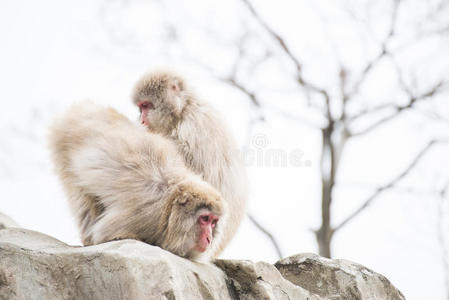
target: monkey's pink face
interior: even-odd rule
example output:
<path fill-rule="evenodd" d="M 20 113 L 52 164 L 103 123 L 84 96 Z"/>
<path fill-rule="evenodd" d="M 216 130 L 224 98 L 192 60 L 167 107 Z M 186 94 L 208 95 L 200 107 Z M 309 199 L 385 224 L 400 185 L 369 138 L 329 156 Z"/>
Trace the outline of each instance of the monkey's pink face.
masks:
<path fill-rule="evenodd" d="M 137 102 L 140 112 L 140 123 L 149 129 L 154 132 L 161 133 L 165 134 L 171 130 L 170 125 L 173 119 L 173 111 L 167 103 L 159 101 L 156 99 L 146 99 L 146 98 Z"/>
<path fill-rule="evenodd" d="M 198 221 L 199 229 L 200 227 L 197 243 L 195 249 L 197 251 L 202 252 L 206 251 L 212 242 L 213 236 L 213 230 L 216 226 L 219 219 L 220 218 L 212 213 L 204 213 L 199 216 Z"/>
<path fill-rule="evenodd" d="M 161 133 L 168 132 L 172 129 L 170 126 L 174 126 L 173 122 L 179 119 L 185 103 L 183 99 L 179 94 L 180 88 L 176 85 L 164 87 L 164 92 L 158 93 L 151 93 L 138 96 L 136 103 L 140 111 L 140 122 L 146 127 L 153 131 Z"/>
<path fill-rule="evenodd" d="M 149 119 L 149 115 L 151 110 L 155 108 L 154 107 L 153 103 L 147 100 L 142 100 L 138 102 L 137 105 L 139 107 L 140 113 L 140 121 L 144 126 L 149 128 L 150 126 Z"/>

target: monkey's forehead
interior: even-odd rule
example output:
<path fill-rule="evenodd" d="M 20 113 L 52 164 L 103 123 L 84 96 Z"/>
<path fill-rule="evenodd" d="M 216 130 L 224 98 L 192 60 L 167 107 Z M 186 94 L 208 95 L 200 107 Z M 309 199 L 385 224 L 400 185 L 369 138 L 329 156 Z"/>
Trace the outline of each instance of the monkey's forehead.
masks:
<path fill-rule="evenodd" d="M 222 214 L 222 210 L 221 206 L 217 203 L 210 203 L 206 204 L 201 204 L 196 207 L 196 212 L 204 210 L 205 211 L 209 211 L 217 215 L 221 215 Z"/>
<path fill-rule="evenodd" d="M 177 81 L 183 81 L 182 77 L 181 76 L 171 72 L 167 71 L 154 71 L 146 74 L 141 78 L 146 80 L 156 82 L 169 82 L 174 80 Z"/>
<path fill-rule="evenodd" d="M 164 95 L 167 87 L 167 84 L 162 83 L 148 82 L 141 82 L 136 88 L 136 96 L 141 96 L 160 97 Z"/>
<path fill-rule="evenodd" d="M 162 71 L 164 72 L 154 72 L 146 74 L 139 80 L 136 87 L 138 91 L 140 90 L 144 93 L 160 93 L 165 91 L 170 84 L 176 84 L 180 89 L 184 89 L 184 80 L 179 76 L 175 74 L 168 72 Z"/>
<path fill-rule="evenodd" d="M 166 89 L 170 80 L 169 77 L 164 76 L 160 76 L 152 74 L 148 74 L 150 75 L 144 75 L 137 83 L 137 88 L 141 88 L 143 90 L 154 91 Z"/>

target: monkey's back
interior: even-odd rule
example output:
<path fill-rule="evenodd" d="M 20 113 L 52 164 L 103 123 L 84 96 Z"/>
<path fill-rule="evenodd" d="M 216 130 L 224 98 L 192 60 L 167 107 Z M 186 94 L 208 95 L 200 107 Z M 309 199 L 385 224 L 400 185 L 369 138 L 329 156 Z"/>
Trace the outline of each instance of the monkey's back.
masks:
<path fill-rule="evenodd" d="M 180 181 L 186 172 L 181 158 L 172 142 L 156 134 L 149 134 L 141 127 L 130 122 L 127 118 L 110 108 L 105 108 L 86 101 L 72 106 L 65 115 L 55 122 L 51 130 L 50 144 L 57 173 L 63 184 L 73 211 L 79 222 L 83 244 L 88 245 L 104 240 L 101 234 L 109 230 L 107 219 L 123 223 L 122 228 L 132 228 L 137 220 L 133 216 L 138 208 L 146 207 L 146 218 L 156 217 L 151 212 L 160 210 L 163 205 L 159 200 L 163 199 L 172 182 Z"/>
<path fill-rule="evenodd" d="M 226 224 L 227 229 L 225 230 L 223 240 L 216 250 L 217 255 L 224 249 L 236 233 L 241 221 L 245 215 L 248 195 L 247 184 L 247 176 L 246 171 L 235 141 L 225 123 L 218 112 L 207 103 L 201 101 L 195 98 L 191 98 L 189 107 L 185 109 L 184 118 L 173 135 L 180 151 L 183 155 L 186 164 L 195 172 L 202 175 L 202 177 L 220 191 L 228 206 L 227 220 L 222 221 Z"/>

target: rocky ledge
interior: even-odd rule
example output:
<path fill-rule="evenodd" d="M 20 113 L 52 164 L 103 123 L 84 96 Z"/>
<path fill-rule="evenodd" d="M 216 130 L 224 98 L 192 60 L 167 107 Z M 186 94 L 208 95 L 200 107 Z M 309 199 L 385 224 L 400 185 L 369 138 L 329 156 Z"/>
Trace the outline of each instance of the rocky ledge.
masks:
<path fill-rule="evenodd" d="M 160 299 L 359 299 L 405 299 L 401 293 L 383 276 L 355 263 L 345 260 L 327 259 L 314 254 L 300 254 L 283 259 L 272 265 L 267 263 L 236 260 L 218 260 L 211 264 L 201 264 L 184 259 L 161 249 L 135 240 L 122 240 L 89 247 L 70 246 L 56 239 L 41 233 L 21 228 L 7 216 L 0 214 L 0 299 Z"/>

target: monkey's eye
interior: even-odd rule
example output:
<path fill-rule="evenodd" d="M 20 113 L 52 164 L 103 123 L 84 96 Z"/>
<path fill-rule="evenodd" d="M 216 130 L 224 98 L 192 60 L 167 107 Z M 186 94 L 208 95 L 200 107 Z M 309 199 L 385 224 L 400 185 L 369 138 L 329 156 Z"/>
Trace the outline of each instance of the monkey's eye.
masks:
<path fill-rule="evenodd" d="M 215 227 L 218 221 L 218 219 L 214 219 L 212 222 L 212 227 Z"/>
<path fill-rule="evenodd" d="M 144 110 L 153 109 L 154 107 L 153 103 L 148 101 L 143 101 L 138 104 L 138 105 L 141 111 Z"/>
<path fill-rule="evenodd" d="M 202 221 L 208 223 L 209 221 L 209 216 L 207 215 L 202 216 L 200 217 Z"/>

